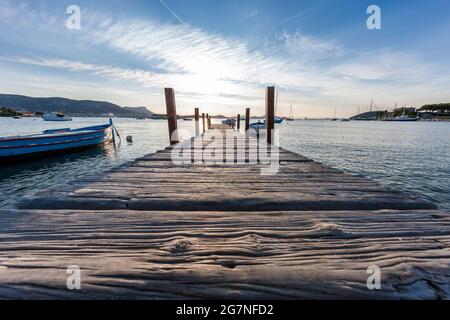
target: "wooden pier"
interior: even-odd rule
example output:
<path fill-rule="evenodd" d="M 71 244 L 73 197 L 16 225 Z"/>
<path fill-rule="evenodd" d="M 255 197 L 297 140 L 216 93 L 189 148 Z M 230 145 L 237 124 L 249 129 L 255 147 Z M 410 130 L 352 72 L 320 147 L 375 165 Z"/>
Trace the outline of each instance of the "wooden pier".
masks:
<path fill-rule="evenodd" d="M 428 201 L 390 189 L 365 178 L 353 176 L 276 146 L 266 145 L 269 151 L 279 150 L 278 171 L 276 175 L 261 175 L 261 169 L 270 166 L 248 145 L 249 137 L 243 134 L 236 135 L 244 144 L 222 141 L 224 148 L 218 150 L 214 130 L 224 131 L 227 127 L 211 124 L 209 114 L 206 119 L 209 130 L 189 140 L 174 144 L 166 149 L 143 157 L 104 173 L 86 177 L 58 189 L 39 193 L 19 202 L 18 209 L 0 211 L 0 298 L 123 299 L 201 299 L 205 298 L 246 299 L 395 299 L 412 298 L 445 299 L 450 297 L 450 216 Z M 66 284 L 68 266 L 79 266 L 81 270 L 81 290 L 68 290 Z M 381 290 L 369 290 L 367 286 L 368 271 L 373 265 L 381 269 Z M 188 150 L 181 165 L 172 161 L 174 149 Z M 209 155 L 220 153 L 234 162 L 212 160 Z M 166 90 L 166 97 L 172 101 L 173 95 Z M 244 152 L 246 161 L 237 161 Z"/>

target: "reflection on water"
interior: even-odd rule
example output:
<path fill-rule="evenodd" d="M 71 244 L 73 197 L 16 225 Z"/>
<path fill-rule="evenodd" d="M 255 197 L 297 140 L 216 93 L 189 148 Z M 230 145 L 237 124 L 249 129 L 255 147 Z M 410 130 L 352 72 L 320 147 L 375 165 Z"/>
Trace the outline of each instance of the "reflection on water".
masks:
<path fill-rule="evenodd" d="M 85 175 L 104 171 L 123 163 L 168 146 L 167 129 L 167 123 L 163 121 L 125 119 L 115 119 L 114 122 L 122 138 L 122 142 L 116 148 L 111 144 L 99 148 L 91 149 L 81 152 L 65 154 L 32 161 L 23 162 L 16 165 L 0 166 L 0 207 L 10 207 L 21 196 L 41 190 L 52 188 Z M 23 119 L 19 120 L 0 118 L 0 136 L 37 133 L 47 129 L 52 129 L 66 127 L 76 128 L 107 123 L 109 119 L 103 118 L 77 118 L 72 122 L 63 123 L 47 122 L 40 119 Z M 130 144 L 125 141 L 125 137 L 129 135 L 133 136 L 134 143 Z"/>
<path fill-rule="evenodd" d="M 442 208 L 450 209 L 450 123 L 420 122 L 401 123 L 397 122 L 365 122 L 353 121 L 349 122 L 313 121 L 298 121 L 280 126 L 280 142 L 282 146 L 321 162 L 351 173 L 366 176 L 403 191 L 419 195 L 436 203 Z"/>
<path fill-rule="evenodd" d="M 280 144 L 286 148 L 348 172 L 369 177 L 398 189 L 417 194 L 438 204 L 441 208 L 450 209 L 450 123 L 427 123 L 423 122 L 409 123 L 366 122 L 296 121 L 276 126 L 280 131 Z M 112 145 L 77 153 L 58 156 L 15 165 L 0 167 L 0 207 L 11 206 L 18 197 L 44 189 L 52 188 L 88 174 L 104 171 L 123 163 L 164 148 L 169 144 L 167 121 L 123 119 L 115 119 L 115 124 L 122 137 L 122 144 L 116 150 Z M 23 119 L 17 120 L 0 118 L 0 136 L 15 134 L 24 134 L 40 132 L 45 129 L 71 126 L 73 128 L 105 123 L 107 119 L 95 118 L 77 119 L 68 124 L 53 123 L 40 120 Z M 178 121 L 179 128 L 193 131 L 193 122 Z M 129 135 L 133 136 L 133 144 L 128 144 L 124 138 Z M 241 128 L 245 125 L 242 121 Z"/>
<path fill-rule="evenodd" d="M 112 143 L 103 147 L 88 150 L 80 152 L 63 155 L 53 156 L 48 158 L 19 163 L 16 165 L 9 164 L 0 166 L 1 170 L 0 173 L 1 189 L 2 193 L 1 197 L 2 205 L 9 206 L 19 197 L 34 191 L 50 188 L 58 184 L 66 182 L 86 174 L 98 172 L 98 168 L 103 166 L 105 169 L 117 161 L 117 154 Z"/>

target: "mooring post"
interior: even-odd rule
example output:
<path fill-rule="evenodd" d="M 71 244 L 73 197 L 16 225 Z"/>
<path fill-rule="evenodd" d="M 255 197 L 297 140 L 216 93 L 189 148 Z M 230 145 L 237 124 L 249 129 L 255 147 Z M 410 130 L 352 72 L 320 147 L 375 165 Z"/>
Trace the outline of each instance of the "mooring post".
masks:
<path fill-rule="evenodd" d="M 195 124 L 195 136 L 198 136 L 199 134 L 199 108 L 195 108 L 195 118 L 194 116 Z"/>
<path fill-rule="evenodd" d="M 208 122 L 207 120 L 208 124 L 208 130 L 210 130 L 211 126 L 211 118 L 208 114 Z"/>
<path fill-rule="evenodd" d="M 250 108 L 246 108 L 245 124 L 245 131 L 246 133 L 249 129 L 250 121 Z"/>
<path fill-rule="evenodd" d="M 237 124 L 236 125 L 237 131 L 240 131 L 240 114 L 237 114 Z"/>
<path fill-rule="evenodd" d="M 177 120 L 176 107 L 174 90 L 171 88 L 165 88 L 166 109 L 169 131 L 169 135 L 170 143 L 171 145 L 175 144 L 179 142 L 179 139 L 177 129 Z"/>
<path fill-rule="evenodd" d="M 272 133 L 274 129 L 274 116 L 275 118 L 274 109 L 274 108 L 275 87 L 267 87 L 266 92 L 265 106 L 266 128 L 266 140 L 268 144 L 272 144 Z"/>
<path fill-rule="evenodd" d="M 205 113 L 202 113 L 202 120 L 203 134 L 204 134 L 206 130 L 205 129 Z"/>
<path fill-rule="evenodd" d="M 209 115 L 210 114 L 206 113 L 206 130 L 209 130 Z"/>

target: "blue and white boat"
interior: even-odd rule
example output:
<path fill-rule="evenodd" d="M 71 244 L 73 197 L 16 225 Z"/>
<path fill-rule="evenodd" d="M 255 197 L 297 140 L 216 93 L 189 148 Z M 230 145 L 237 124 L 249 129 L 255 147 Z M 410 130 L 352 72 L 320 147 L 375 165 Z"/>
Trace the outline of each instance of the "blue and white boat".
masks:
<path fill-rule="evenodd" d="M 249 124 L 250 128 L 257 129 L 265 129 L 266 127 L 265 121 L 263 121 L 257 120 L 259 121 Z"/>
<path fill-rule="evenodd" d="M 250 124 L 249 126 L 252 128 L 257 129 L 255 128 L 262 129 L 266 129 L 266 121 L 264 120 L 257 120 L 259 121 Z M 279 117 L 275 117 L 274 120 L 274 124 L 278 124 L 282 123 L 284 119 Z"/>
<path fill-rule="evenodd" d="M 39 134 L 20 136 L 0 137 L 0 162 L 15 160 L 21 160 L 33 157 L 39 157 L 46 156 L 51 154 L 77 151 L 104 144 L 114 139 L 113 126 L 111 119 L 109 124 L 86 127 L 73 130 L 69 128 L 46 130 Z"/>
<path fill-rule="evenodd" d="M 53 113 L 46 113 L 42 116 L 43 120 L 48 121 L 72 121 L 72 118 L 67 116 L 62 113 L 55 112 Z"/>
<path fill-rule="evenodd" d="M 282 123 L 284 119 L 280 117 L 277 117 L 277 115 L 274 119 L 274 123 L 277 124 L 278 124 Z"/>
<path fill-rule="evenodd" d="M 222 123 L 222 124 L 231 126 L 235 126 L 236 124 L 236 120 L 232 118 L 229 118 L 221 121 Z"/>

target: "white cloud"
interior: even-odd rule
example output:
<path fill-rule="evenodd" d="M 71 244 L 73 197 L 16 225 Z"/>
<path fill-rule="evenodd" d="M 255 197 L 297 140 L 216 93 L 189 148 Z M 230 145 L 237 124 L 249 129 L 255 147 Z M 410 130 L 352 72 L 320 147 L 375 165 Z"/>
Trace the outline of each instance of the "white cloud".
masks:
<path fill-rule="evenodd" d="M 332 68 L 332 71 L 338 75 L 352 78 L 358 80 L 367 80 L 406 81 L 411 82 L 420 81 L 426 81 L 433 73 L 429 64 L 421 61 L 414 56 L 409 54 L 383 49 L 372 52 L 368 52 L 360 54 L 349 61 Z"/>
<path fill-rule="evenodd" d="M 63 69 L 75 72 L 88 72 L 94 75 L 106 77 L 118 80 L 132 80 L 140 83 L 145 86 L 162 86 L 164 81 L 158 74 L 156 74 L 138 69 L 126 69 L 110 66 L 89 64 L 78 61 L 72 61 L 63 59 L 49 58 L 9 57 L 0 57 L 1 60 L 24 64 L 34 65 L 38 66 Z"/>
<path fill-rule="evenodd" d="M 306 60 L 314 60 L 327 59 L 342 55 L 344 51 L 341 46 L 340 46 L 333 41 L 323 40 L 304 34 L 298 30 L 294 33 L 289 33 L 283 29 L 283 32 L 276 37 L 284 43 L 284 47 L 290 55 L 299 58 Z"/>
<path fill-rule="evenodd" d="M 181 88 L 185 91 L 194 91 L 212 93 L 220 93 L 236 87 L 238 83 L 253 84 L 252 88 L 260 88 L 273 83 L 287 87 L 308 86 L 301 71 L 302 67 L 295 62 L 279 58 L 275 56 L 268 56 L 257 50 L 250 50 L 246 43 L 238 39 L 208 32 L 186 25 L 163 25 L 149 22 L 137 21 L 115 23 L 110 27 L 95 31 L 87 37 L 95 43 L 108 46 L 115 51 L 128 54 L 147 62 L 150 66 L 161 70 L 167 74 L 167 78 L 172 85 Z"/>
<path fill-rule="evenodd" d="M 257 9 L 253 9 L 249 11 L 248 12 L 246 16 L 249 18 L 256 18 L 254 17 L 258 16 L 259 12 Z"/>
<path fill-rule="evenodd" d="M 300 19 L 303 14 L 303 12 L 301 11 L 293 15 L 289 16 L 280 22 L 280 24 L 284 24 L 291 21 L 295 23 L 298 23 Z"/>

